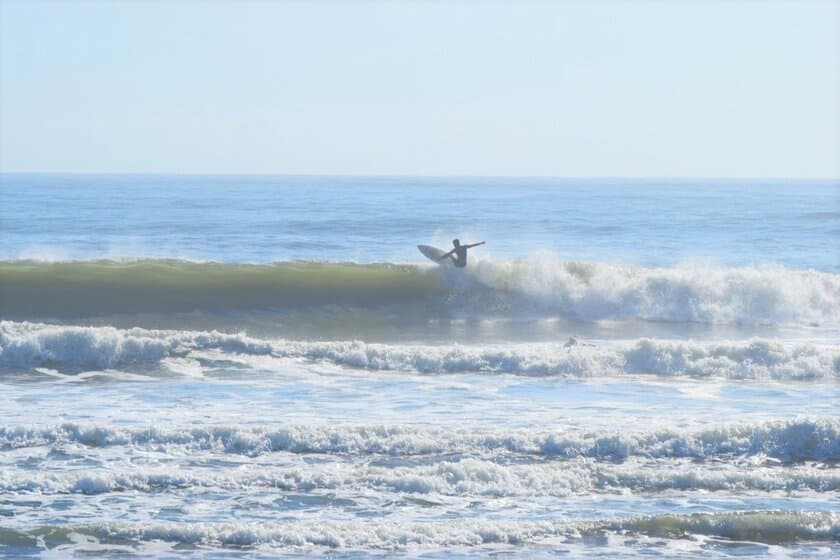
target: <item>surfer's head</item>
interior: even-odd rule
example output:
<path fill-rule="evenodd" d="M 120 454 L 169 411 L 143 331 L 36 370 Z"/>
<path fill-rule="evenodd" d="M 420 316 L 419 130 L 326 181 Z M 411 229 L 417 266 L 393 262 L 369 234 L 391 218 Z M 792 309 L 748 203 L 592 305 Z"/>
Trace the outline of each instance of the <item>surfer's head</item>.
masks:
<path fill-rule="evenodd" d="M 452 241 L 452 242 L 455 247 L 456 247 L 460 246 L 460 242 L 457 238 Z"/>

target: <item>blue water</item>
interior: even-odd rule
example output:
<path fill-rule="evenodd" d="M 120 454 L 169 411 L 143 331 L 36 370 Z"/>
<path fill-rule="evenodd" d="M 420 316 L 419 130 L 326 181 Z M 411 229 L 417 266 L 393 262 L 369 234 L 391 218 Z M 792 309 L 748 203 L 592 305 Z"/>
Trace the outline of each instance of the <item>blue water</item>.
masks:
<path fill-rule="evenodd" d="M 91 259 L 148 256 L 240 262 L 299 260 L 375 262 L 414 262 L 421 259 L 414 246 L 424 242 L 448 247 L 452 238 L 489 241 L 482 253 L 503 258 L 524 258 L 538 251 L 550 251 L 565 260 L 608 261 L 663 267 L 700 258 L 728 266 L 771 262 L 798 269 L 840 271 L 840 187 L 836 182 L 794 181 L 783 182 L 506 179 L 199 176 L 97 176 L 5 175 L 2 181 L 0 219 L 3 229 L 0 251 L 1 258 Z"/>
<path fill-rule="evenodd" d="M 837 556 L 840 548 L 840 184 L 828 182 L 693 181 L 309 177 L 4 175 L 0 179 L 0 557 L 373 557 L 624 557 Z M 488 244 L 471 250 L 465 270 L 430 263 L 415 249 L 418 243 L 448 248 L 455 239 Z"/>

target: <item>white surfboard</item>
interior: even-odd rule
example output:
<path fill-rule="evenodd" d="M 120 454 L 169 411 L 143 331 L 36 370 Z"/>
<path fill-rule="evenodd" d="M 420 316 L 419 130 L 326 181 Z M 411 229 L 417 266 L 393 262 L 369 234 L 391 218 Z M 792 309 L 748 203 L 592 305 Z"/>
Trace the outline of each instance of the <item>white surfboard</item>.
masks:
<path fill-rule="evenodd" d="M 418 248 L 422 254 L 431 260 L 439 264 L 443 265 L 452 263 L 451 259 L 439 260 L 448 252 L 432 246 L 424 245 L 417 245 Z"/>

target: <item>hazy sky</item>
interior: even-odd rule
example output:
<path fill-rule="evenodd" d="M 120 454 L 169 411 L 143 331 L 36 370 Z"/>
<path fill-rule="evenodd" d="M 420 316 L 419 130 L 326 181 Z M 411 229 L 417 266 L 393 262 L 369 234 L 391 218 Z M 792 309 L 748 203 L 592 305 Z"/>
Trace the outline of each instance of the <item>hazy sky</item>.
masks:
<path fill-rule="evenodd" d="M 840 143 L 838 116 L 838 2 L 826 1 L 609 1 L 528 3 L 434 2 L 49 2 L 1 0 L 0 168 L 4 171 L 614 176 L 839 177 Z"/>

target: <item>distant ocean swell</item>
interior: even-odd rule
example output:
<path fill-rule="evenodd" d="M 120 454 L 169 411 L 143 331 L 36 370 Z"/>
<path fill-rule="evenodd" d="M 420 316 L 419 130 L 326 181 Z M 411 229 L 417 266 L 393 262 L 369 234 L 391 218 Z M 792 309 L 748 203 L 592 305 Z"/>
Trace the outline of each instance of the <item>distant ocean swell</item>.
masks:
<path fill-rule="evenodd" d="M 814 461 L 833 463 L 840 461 L 840 418 L 804 418 L 792 420 L 726 424 L 705 429 L 672 428 L 646 432 L 611 432 L 579 430 L 550 431 L 537 429 L 484 430 L 472 429 L 448 429 L 402 425 L 386 425 L 327 427 L 312 426 L 264 427 L 220 426 L 185 428 L 143 427 L 129 428 L 106 425 L 66 423 L 48 426 L 0 426 L 0 449 L 7 450 L 67 444 L 79 444 L 93 448 L 116 447 L 142 447 L 169 452 L 179 449 L 192 452 L 204 451 L 253 457 L 269 453 L 378 455 L 392 457 L 451 454 L 518 454 L 533 457 L 562 458 L 585 458 L 619 463 L 632 458 L 682 458 L 704 460 L 730 459 L 740 457 L 770 458 L 786 464 Z"/>
<path fill-rule="evenodd" d="M 812 270 L 794 270 L 773 265 L 741 267 L 701 266 L 662 268 L 647 268 L 607 263 L 562 262 L 548 254 L 521 261 L 476 260 L 465 270 L 414 265 L 293 262 L 269 264 L 232 264 L 161 260 L 56 262 L 10 261 L 0 262 L 0 317 L 20 319 L 87 317 L 124 313 L 289 309 L 332 305 L 373 309 L 384 306 L 411 306 L 412 313 L 440 316 L 454 313 L 473 318 L 517 316 L 539 317 L 562 316 L 586 321 L 624 319 L 746 325 L 823 325 L 840 323 L 840 275 Z"/>
<path fill-rule="evenodd" d="M 26 322 L 0 321 L 0 368 L 29 370 L 47 368 L 71 374 L 90 369 L 131 369 L 139 367 L 179 372 L 186 361 L 200 371 L 202 364 L 210 364 L 219 359 L 247 363 L 252 359 L 263 357 L 295 360 L 313 364 L 325 363 L 360 370 L 438 374 L 470 372 L 546 376 L 591 377 L 630 374 L 645 374 L 669 377 L 712 377 L 746 379 L 820 379 L 840 377 L 840 344 L 792 343 L 758 338 L 735 341 L 689 341 L 642 339 L 594 345 L 574 342 L 489 345 L 420 345 L 367 343 L 360 341 L 298 341 L 256 338 L 243 334 L 228 334 L 216 331 L 184 331 L 71 326 Z"/>
<path fill-rule="evenodd" d="M 553 537 L 574 539 L 608 533 L 657 537 L 684 538 L 686 534 L 704 535 L 754 543 L 777 544 L 795 543 L 800 541 L 833 543 L 840 539 L 840 514 L 829 512 L 798 512 L 749 511 L 734 513 L 680 515 L 671 514 L 601 521 L 531 521 L 453 520 L 422 523 L 375 519 L 348 522 L 326 521 L 299 523 L 259 522 L 245 523 L 156 523 L 140 525 L 114 522 L 72 526 L 44 526 L 28 530 L 0 529 L 0 544 L 54 547 L 75 542 L 82 536 L 93 537 L 114 546 L 153 541 L 186 545 L 203 545 L 229 547 L 298 547 L 304 549 L 368 549 L 394 551 L 418 548 L 453 547 L 470 547 L 494 544 L 524 545 Z"/>

